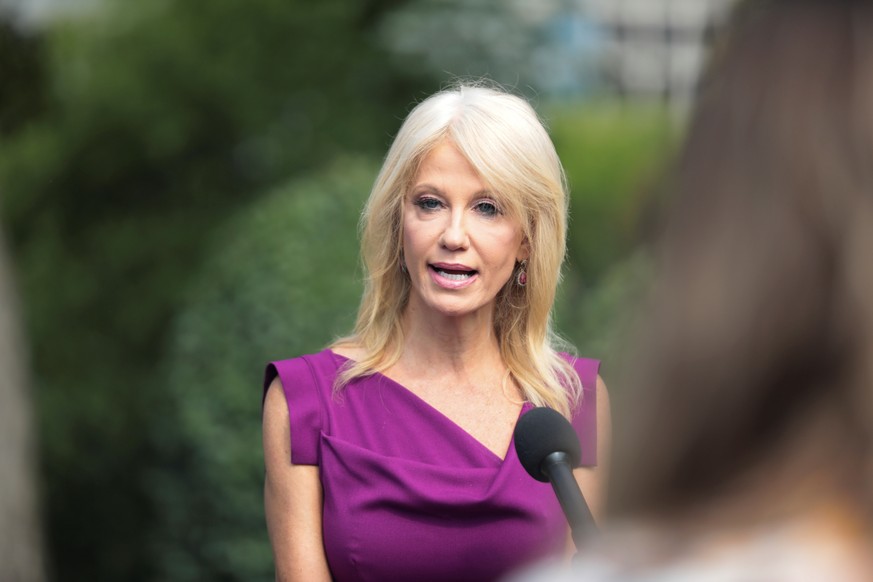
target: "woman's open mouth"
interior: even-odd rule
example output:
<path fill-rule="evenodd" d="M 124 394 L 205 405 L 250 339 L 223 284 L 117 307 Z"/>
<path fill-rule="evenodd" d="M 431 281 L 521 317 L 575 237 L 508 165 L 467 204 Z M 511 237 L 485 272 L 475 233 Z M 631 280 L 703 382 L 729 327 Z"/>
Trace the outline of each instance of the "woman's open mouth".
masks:
<path fill-rule="evenodd" d="M 456 289 L 465 286 L 474 280 L 479 272 L 464 265 L 447 264 L 438 263 L 428 265 L 432 278 L 438 285 L 445 288 Z"/>

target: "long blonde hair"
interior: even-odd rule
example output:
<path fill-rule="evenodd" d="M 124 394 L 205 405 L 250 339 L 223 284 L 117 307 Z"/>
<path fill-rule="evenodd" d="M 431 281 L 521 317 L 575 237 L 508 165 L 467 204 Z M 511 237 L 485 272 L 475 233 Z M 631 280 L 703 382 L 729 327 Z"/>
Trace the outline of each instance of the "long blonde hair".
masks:
<path fill-rule="evenodd" d="M 519 220 L 530 250 L 525 288 L 516 284 L 514 277 L 498 292 L 494 316 L 494 329 L 502 356 L 512 378 L 517 382 L 526 400 L 538 406 L 548 406 L 568 415 L 582 393 L 580 382 L 571 365 L 556 350 L 565 346 L 553 330 L 552 310 L 566 248 L 568 198 L 565 174 L 553 145 L 537 114 L 525 100 L 496 88 L 465 84 L 435 94 L 418 104 L 407 117 L 392 144 L 366 204 L 361 221 L 362 258 L 366 275 L 364 291 L 353 335 L 337 340 L 332 346 L 353 345 L 363 349 L 365 355 L 349 365 L 338 377 L 337 386 L 341 388 L 353 379 L 387 369 L 399 360 L 403 344 L 402 314 L 410 294 L 409 278 L 401 269 L 402 241 L 402 204 L 423 159 L 438 143 L 448 140 L 458 148 L 495 194 L 507 214 Z"/>

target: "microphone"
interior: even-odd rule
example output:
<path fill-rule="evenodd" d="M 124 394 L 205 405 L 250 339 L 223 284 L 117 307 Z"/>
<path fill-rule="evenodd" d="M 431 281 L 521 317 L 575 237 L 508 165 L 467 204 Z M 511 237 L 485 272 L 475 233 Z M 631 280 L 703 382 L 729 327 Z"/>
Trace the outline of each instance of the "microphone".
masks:
<path fill-rule="evenodd" d="M 514 439 L 517 455 L 523 467 L 535 479 L 542 482 L 550 482 L 570 527 L 573 539 L 577 548 L 581 547 L 580 543 L 594 527 L 594 520 L 571 470 L 580 465 L 581 451 L 578 436 L 569 421 L 556 411 L 545 407 L 537 407 L 524 414 L 519 420 L 514 431 Z"/>

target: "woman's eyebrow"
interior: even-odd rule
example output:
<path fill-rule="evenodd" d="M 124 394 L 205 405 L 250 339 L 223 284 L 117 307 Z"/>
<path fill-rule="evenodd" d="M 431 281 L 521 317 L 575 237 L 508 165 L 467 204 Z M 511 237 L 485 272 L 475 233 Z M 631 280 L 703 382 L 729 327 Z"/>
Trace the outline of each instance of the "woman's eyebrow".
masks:
<path fill-rule="evenodd" d="M 443 190 L 436 186 L 425 182 L 426 183 L 415 184 L 411 189 L 411 193 L 418 191 L 425 190 L 435 194 L 444 195 Z"/>
<path fill-rule="evenodd" d="M 445 196 L 445 192 L 440 188 L 427 182 L 413 185 L 409 192 L 412 194 L 424 190 L 438 195 Z M 491 189 L 483 189 L 472 194 L 476 197 L 488 197 L 496 200 L 498 198 Z"/>

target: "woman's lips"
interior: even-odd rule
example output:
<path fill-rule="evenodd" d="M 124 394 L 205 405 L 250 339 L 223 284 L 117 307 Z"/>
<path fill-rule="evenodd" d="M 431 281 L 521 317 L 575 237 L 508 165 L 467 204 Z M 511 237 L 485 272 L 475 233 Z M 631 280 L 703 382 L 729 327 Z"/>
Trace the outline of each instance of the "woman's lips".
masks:
<path fill-rule="evenodd" d="M 479 272 L 464 265 L 454 264 L 437 263 L 428 265 L 428 269 L 432 279 L 438 286 L 448 289 L 459 289 L 469 285 L 476 280 Z"/>

